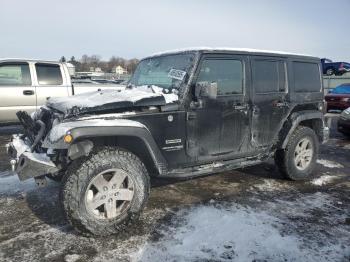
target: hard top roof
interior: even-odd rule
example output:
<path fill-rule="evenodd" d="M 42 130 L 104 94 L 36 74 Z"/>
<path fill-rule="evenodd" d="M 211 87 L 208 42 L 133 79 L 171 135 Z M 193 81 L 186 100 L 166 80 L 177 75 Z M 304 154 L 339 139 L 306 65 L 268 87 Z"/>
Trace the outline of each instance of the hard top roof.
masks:
<path fill-rule="evenodd" d="M 226 53 L 245 54 L 258 55 L 277 56 L 292 57 L 290 56 L 302 58 L 300 57 L 311 59 L 317 59 L 319 60 L 320 58 L 314 56 L 303 54 L 292 53 L 280 51 L 266 50 L 262 50 L 246 48 L 237 48 L 217 47 L 195 47 L 191 48 L 188 48 L 172 50 L 156 53 L 150 56 L 145 57 L 144 59 L 163 55 L 167 55 L 188 52 L 201 52 Z"/>

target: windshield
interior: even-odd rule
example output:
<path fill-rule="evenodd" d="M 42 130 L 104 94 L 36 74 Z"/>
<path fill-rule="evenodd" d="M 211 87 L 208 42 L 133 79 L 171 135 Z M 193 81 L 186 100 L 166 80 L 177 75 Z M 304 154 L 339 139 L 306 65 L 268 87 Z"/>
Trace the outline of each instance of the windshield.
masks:
<path fill-rule="evenodd" d="M 185 81 L 188 76 L 194 60 L 194 54 L 178 54 L 176 55 L 168 55 L 155 57 L 146 59 L 141 61 L 138 65 L 129 83 L 130 84 L 135 86 L 154 85 L 166 89 L 170 90 L 175 89 L 179 89 L 180 85 Z"/>

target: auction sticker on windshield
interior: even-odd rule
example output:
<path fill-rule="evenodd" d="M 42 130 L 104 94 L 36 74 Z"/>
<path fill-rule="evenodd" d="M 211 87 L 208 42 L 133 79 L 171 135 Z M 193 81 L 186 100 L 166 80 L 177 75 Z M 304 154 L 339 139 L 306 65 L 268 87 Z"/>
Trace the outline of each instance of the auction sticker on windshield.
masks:
<path fill-rule="evenodd" d="M 186 72 L 181 70 L 173 69 L 172 68 L 168 74 L 168 77 L 179 80 L 183 80 L 186 74 Z"/>

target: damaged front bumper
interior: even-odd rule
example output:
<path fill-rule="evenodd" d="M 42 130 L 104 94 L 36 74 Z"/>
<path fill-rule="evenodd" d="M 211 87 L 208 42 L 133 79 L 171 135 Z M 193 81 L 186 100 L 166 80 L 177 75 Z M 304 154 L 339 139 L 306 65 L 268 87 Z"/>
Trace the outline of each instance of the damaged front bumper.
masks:
<path fill-rule="evenodd" d="M 13 171 L 17 173 L 18 176 L 21 181 L 31 178 L 39 177 L 43 175 L 56 173 L 59 170 L 56 166 L 45 153 L 39 153 L 31 152 L 30 147 L 23 138 L 19 135 L 14 135 L 11 141 L 7 146 L 7 153 L 11 158 L 10 162 Z"/>

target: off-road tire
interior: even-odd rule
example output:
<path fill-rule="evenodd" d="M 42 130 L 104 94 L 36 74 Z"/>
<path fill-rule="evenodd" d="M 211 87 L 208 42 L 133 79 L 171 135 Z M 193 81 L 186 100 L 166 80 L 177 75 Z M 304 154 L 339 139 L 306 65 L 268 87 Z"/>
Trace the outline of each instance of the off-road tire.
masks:
<path fill-rule="evenodd" d="M 63 184 L 61 195 L 61 199 L 66 217 L 72 226 L 79 232 L 86 235 L 91 235 L 104 236 L 114 234 L 125 229 L 130 223 L 138 219 L 140 214 L 144 207 L 148 199 L 150 190 L 150 182 L 147 170 L 139 158 L 130 152 L 119 148 L 111 147 L 103 147 L 86 157 L 77 160 L 70 165 L 62 182 Z M 117 168 L 127 172 L 132 179 L 134 184 L 134 193 L 133 198 L 130 202 L 130 206 L 128 210 L 115 218 L 107 219 L 100 219 L 89 213 L 85 204 L 85 193 L 90 182 L 96 176 L 103 171 L 113 168 Z"/>
<path fill-rule="evenodd" d="M 312 172 L 314 169 L 318 155 L 319 142 L 317 136 L 313 130 L 310 127 L 298 126 L 291 136 L 285 149 L 281 149 L 276 151 L 275 156 L 275 162 L 281 174 L 286 178 L 292 180 L 309 180 L 312 176 Z M 308 167 L 304 170 L 299 170 L 296 166 L 294 160 L 294 155 L 295 149 L 297 145 L 305 137 L 309 138 L 313 145 L 313 155 L 310 163 Z"/>

